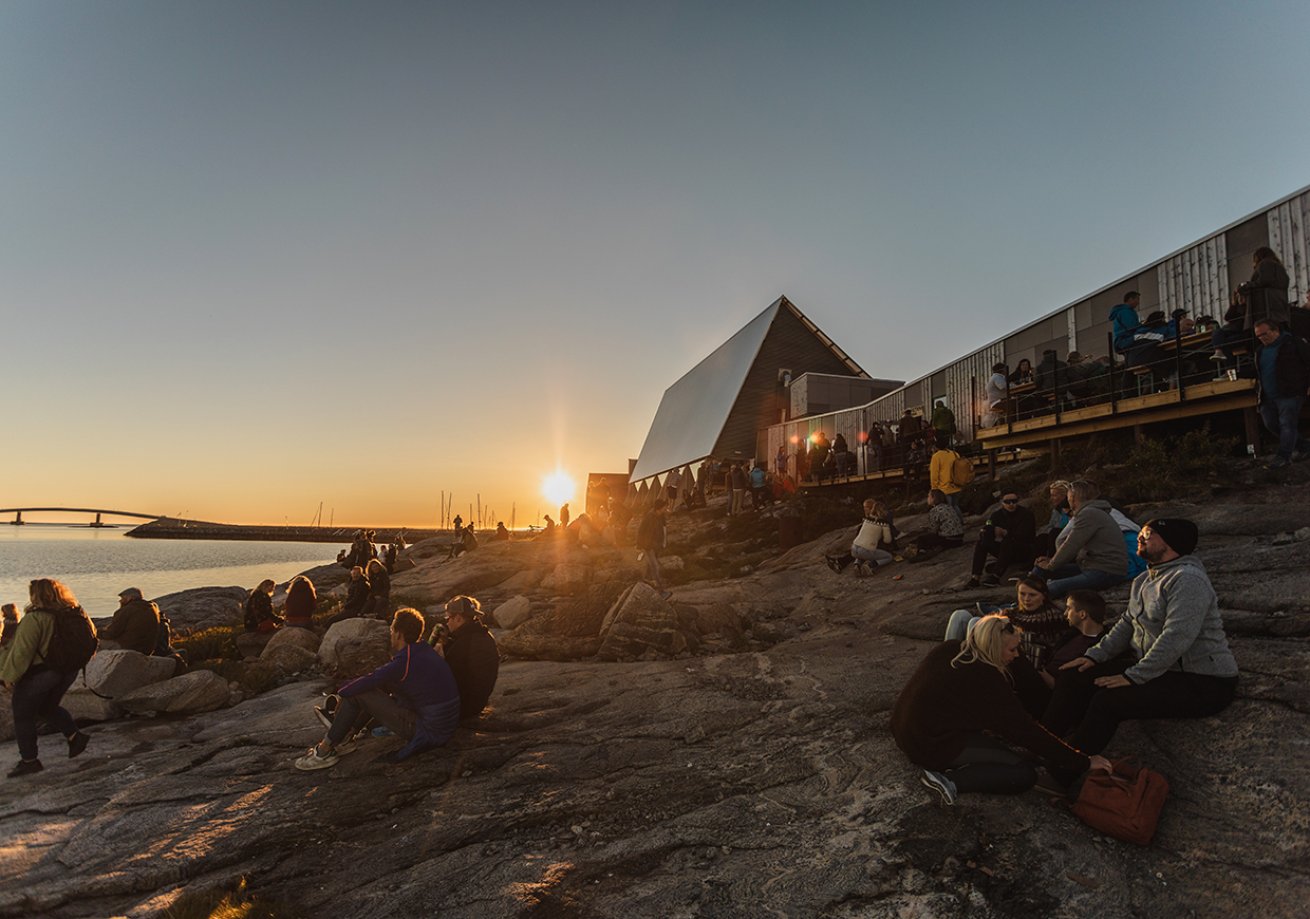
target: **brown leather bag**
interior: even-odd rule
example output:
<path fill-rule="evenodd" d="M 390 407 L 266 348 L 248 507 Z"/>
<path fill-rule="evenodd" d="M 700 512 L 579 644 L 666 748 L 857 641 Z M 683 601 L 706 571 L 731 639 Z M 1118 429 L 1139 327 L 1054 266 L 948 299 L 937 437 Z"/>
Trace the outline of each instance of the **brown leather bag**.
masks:
<path fill-rule="evenodd" d="M 1126 760 L 1114 761 L 1114 772 L 1092 771 L 1087 774 L 1071 810 L 1082 821 L 1097 830 L 1118 839 L 1144 846 L 1149 844 L 1155 832 L 1159 817 L 1169 792 L 1169 782 L 1157 771 L 1136 765 Z"/>

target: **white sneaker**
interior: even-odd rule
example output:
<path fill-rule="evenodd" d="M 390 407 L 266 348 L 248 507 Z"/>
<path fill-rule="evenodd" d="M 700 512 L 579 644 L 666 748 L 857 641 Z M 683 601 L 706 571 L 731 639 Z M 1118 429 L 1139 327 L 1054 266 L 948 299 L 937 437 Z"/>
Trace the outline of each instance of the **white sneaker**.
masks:
<path fill-rule="evenodd" d="M 305 771 L 311 771 L 329 768 L 337 763 L 339 758 L 335 750 L 324 755 L 320 754 L 317 746 L 309 749 L 307 753 L 295 760 L 296 768 Z"/>
<path fill-rule="evenodd" d="M 940 772 L 924 769 L 920 778 L 921 784 L 937 793 L 945 805 L 955 805 L 957 797 L 957 790 L 953 781 Z"/>

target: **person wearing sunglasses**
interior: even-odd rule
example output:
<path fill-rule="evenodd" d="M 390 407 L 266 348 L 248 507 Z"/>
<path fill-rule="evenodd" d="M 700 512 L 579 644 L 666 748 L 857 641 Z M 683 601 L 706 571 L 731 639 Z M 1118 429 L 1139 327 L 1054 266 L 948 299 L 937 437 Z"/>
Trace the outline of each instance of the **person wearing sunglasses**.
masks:
<path fill-rule="evenodd" d="M 1020 656 L 1021 630 L 1003 615 L 989 615 L 982 618 L 962 641 L 943 641 L 929 652 L 900 693 L 892 711 L 891 730 L 896 743 L 914 764 L 922 768 L 921 783 L 938 794 L 944 804 L 954 804 L 959 793 L 1020 794 L 1035 785 L 1038 776 L 1031 758 L 1011 748 L 1015 746 L 1030 751 L 1052 768 L 1076 776 L 1092 768 L 1110 770 L 1109 762 L 1099 756 L 1090 756 L 1058 738 L 1031 717 L 1016 696 L 1007 667 Z"/>
<path fill-rule="evenodd" d="M 1001 505 L 989 514 L 975 546 L 970 577 L 965 588 L 979 587 L 980 579 L 989 586 L 998 584 L 1009 568 L 1015 566 L 1025 569 L 1032 565 L 1035 556 L 1036 524 L 1034 514 L 1027 508 L 1022 506 L 1017 492 L 1009 491 L 1002 495 Z M 988 556 L 996 556 L 993 572 L 982 578 Z"/>
<path fill-rule="evenodd" d="M 1143 526 L 1138 536 L 1138 552 L 1148 562 L 1148 569 L 1133 581 L 1127 610 L 1111 630 L 1082 656 L 1063 665 L 1056 681 L 1053 696 L 1042 720 L 1053 733 L 1069 737 L 1070 743 L 1089 753 L 1099 753 L 1108 745 L 1121 721 L 1145 718 L 1188 718 L 1213 716 L 1228 706 L 1235 696 L 1239 668 L 1227 642 L 1216 594 L 1202 563 L 1193 554 L 1198 542 L 1198 530 L 1194 522 L 1181 518 L 1157 518 Z"/>

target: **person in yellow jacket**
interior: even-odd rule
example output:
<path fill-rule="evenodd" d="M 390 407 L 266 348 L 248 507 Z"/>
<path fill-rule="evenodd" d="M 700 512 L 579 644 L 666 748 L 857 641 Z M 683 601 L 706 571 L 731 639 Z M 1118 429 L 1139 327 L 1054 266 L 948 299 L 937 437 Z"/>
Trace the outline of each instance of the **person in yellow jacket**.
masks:
<path fill-rule="evenodd" d="M 960 455 L 949 447 L 949 438 L 939 434 L 936 441 L 936 449 L 930 460 L 930 488 L 940 490 L 946 497 L 948 503 L 959 511 L 959 495 L 963 488 L 952 480 L 952 466 Z"/>

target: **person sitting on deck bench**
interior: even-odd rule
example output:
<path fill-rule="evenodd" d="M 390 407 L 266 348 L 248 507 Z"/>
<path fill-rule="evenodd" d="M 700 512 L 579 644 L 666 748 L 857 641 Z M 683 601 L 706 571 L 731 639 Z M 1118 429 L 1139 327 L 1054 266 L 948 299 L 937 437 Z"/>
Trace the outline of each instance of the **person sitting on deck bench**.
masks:
<path fill-rule="evenodd" d="M 387 762 L 398 763 L 412 755 L 445 744 L 457 729 L 460 717 L 460 693 L 450 666 L 434 648 L 421 640 L 426 626 L 422 615 L 411 607 L 397 610 L 391 625 L 390 646 L 395 655 L 392 660 L 367 675 L 347 683 L 339 690 L 340 702 L 323 739 L 295 762 L 296 768 L 308 771 L 331 767 L 338 761 L 340 748 L 374 719 L 405 740 L 404 746 L 387 757 Z"/>

